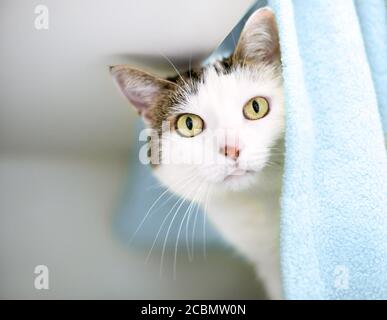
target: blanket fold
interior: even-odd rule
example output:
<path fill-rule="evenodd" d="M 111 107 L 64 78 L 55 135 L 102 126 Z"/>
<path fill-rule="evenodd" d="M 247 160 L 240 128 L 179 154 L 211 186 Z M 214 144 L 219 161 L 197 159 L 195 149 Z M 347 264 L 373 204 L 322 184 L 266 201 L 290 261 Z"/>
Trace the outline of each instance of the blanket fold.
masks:
<path fill-rule="evenodd" d="M 269 5 L 274 9 L 279 27 L 286 95 L 286 155 L 283 185 L 281 222 L 281 260 L 285 298 L 293 299 L 387 299 L 387 164 L 382 125 L 386 131 L 387 101 L 387 42 L 386 6 L 383 0 L 364 1 L 302 0 L 269 0 Z"/>

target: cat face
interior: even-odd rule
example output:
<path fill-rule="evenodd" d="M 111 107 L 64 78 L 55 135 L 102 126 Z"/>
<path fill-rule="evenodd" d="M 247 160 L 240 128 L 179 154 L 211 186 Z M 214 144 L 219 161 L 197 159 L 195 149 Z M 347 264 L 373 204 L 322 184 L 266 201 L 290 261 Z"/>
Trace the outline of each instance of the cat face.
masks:
<path fill-rule="evenodd" d="M 247 21 L 233 55 L 208 67 L 189 71 L 173 78 L 161 79 L 142 71 L 125 66 L 116 66 L 111 69 L 111 73 L 122 92 L 135 107 L 143 118 L 146 124 L 156 132 L 150 141 L 154 172 L 157 177 L 172 190 L 189 198 L 188 192 L 203 186 L 215 186 L 219 189 L 228 190 L 239 190 L 247 188 L 252 185 L 261 171 L 267 164 L 272 153 L 272 148 L 282 136 L 284 128 L 284 108 L 278 35 L 273 14 L 269 9 L 264 8 L 256 11 Z"/>

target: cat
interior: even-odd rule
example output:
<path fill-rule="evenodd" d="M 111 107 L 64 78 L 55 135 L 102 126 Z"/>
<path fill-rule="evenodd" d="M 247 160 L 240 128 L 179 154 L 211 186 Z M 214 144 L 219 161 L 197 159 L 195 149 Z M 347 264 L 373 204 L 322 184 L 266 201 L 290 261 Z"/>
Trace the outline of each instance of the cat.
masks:
<path fill-rule="evenodd" d="M 173 192 L 185 198 L 202 204 L 210 220 L 223 236 L 229 242 L 256 267 L 257 276 L 263 281 L 268 297 L 272 299 L 282 299 L 279 258 L 279 204 L 283 166 L 283 144 L 285 121 L 282 71 L 278 31 L 274 14 L 270 8 L 266 7 L 254 11 L 245 24 L 234 51 L 230 56 L 211 65 L 192 70 L 164 79 L 125 65 L 110 66 L 111 75 L 122 92 L 139 113 L 148 127 L 157 133 L 150 141 L 150 154 L 153 171 L 156 177 Z M 182 161 L 194 158 L 199 161 Z"/>

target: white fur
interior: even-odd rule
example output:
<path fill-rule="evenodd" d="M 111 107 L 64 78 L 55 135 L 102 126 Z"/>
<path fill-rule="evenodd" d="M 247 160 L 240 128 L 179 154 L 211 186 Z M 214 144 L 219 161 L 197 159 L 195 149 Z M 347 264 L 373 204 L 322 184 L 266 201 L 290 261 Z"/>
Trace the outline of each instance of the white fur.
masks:
<path fill-rule="evenodd" d="M 193 113 L 198 115 L 205 121 L 205 130 L 200 134 L 192 138 L 183 138 L 174 131 L 164 133 L 162 140 L 162 162 L 155 170 L 156 176 L 174 192 L 186 198 L 201 202 L 206 209 L 208 217 L 223 235 L 225 239 L 231 243 L 256 266 L 257 272 L 264 282 L 270 298 L 281 298 L 281 291 L 278 252 L 279 222 L 279 200 L 281 185 L 282 165 L 272 165 L 268 162 L 281 160 L 282 149 L 271 149 L 275 147 L 281 148 L 284 128 L 284 105 L 281 78 L 271 65 L 252 68 L 239 68 L 227 74 L 219 74 L 212 68 L 208 69 L 195 94 L 187 94 L 186 101 L 178 106 L 176 113 Z M 244 118 L 242 109 L 246 102 L 257 96 L 267 97 L 270 104 L 270 112 L 264 118 L 253 121 Z M 237 164 L 220 153 L 219 148 L 227 141 L 237 141 L 241 151 Z M 181 158 L 200 159 L 195 163 L 181 164 Z M 233 172 L 243 173 L 239 175 L 232 175 Z M 204 141 L 213 141 L 205 145 Z"/>

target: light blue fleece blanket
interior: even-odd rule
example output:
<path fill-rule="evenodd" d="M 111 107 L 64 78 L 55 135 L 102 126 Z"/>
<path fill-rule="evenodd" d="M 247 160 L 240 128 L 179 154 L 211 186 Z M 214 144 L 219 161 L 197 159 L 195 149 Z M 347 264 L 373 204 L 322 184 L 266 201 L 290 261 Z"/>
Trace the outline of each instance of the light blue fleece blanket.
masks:
<path fill-rule="evenodd" d="M 386 0 L 258 0 L 214 53 L 207 59 L 206 63 L 231 53 L 245 21 L 258 8 L 268 4 L 275 11 L 280 34 L 286 101 L 286 154 L 283 184 L 281 222 L 281 259 L 284 294 L 287 299 L 387 299 L 387 164 L 383 133 L 387 131 L 387 29 Z"/>
<path fill-rule="evenodd" d="M 274 8 L 279 26 L 286 96 L 286 154 L 284 182 L 282 200 L 281 253 L 284 294 L 288 299 L 387 299 L 387 160 L 382 127 L 387 131 L 387 40 L 386 3 L 382 0 L 293 0 L 269 0 L 270 7 Z"/>

